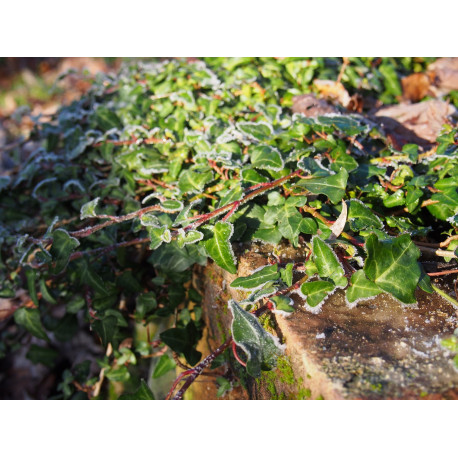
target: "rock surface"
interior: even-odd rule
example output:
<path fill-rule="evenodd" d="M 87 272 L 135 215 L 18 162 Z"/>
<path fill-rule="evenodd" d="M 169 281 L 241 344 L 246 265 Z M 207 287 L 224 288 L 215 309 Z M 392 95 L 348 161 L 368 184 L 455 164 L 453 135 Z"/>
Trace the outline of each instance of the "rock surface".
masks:
<path fill-rule="evenodd" d="M 286 356 L 279 360 L 279 367 L 276 371 L 264 373 L 259 382 L 248 378 L 245 382 L 249 399 L 389 399 L 456 398 L 458 391 L 458 372 L 455 368 L 450 353 L 440 345 L 441 339 L 452 334 L 458 323 L 456 310 L 440 296 L 417 292 L 417 307 L 406 308 L 385 294 L 361 303 L 351 309 L 346 305 L 343 291 L 339 291 L 327 299 L 320 313 L 314 314 L 303 309 L 300 297 L 294 297 L 298 310 L 288 317 L 270 314 L 261 318 L 263 325 L 287 344 Z M 200 275 L 204 292 L 204 310 L 211 346 L 216 347 L 226 339 L 230 332 L 231 313 L 227 308 L 227 301 L 231 298 L 238 300 L 243 299 L 243 293 L 228 286 L 237 276 L 229 274 L 213 264 L 209 264 Z M 255 245 L 239 258 L 238 276 L 248 275 L 255 269 L 268 263 L 273 249 L 283 262 L 303 259 L 300 248 L 296 251 L 288 247 L 277 248 L 267 245 Z M 441 289 L 451 292 L 447 284 L 440 284 Z"/>

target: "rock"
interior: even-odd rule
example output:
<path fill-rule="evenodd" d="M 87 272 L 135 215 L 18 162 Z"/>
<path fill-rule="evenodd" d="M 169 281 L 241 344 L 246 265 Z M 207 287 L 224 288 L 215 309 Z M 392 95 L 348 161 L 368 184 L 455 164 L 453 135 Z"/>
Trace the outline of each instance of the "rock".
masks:
<path fill-rule="evenodd" d="M 387 399 L 452 398 L 458 395 L 458 372 L 448 351 L 441 346 L 440 340 L 451 334 L 458 324 L 457 314 L 452 305 L 436 294 L 428 295 L 421 291 L 417 292 L 417 306 L 406 308 L 385 293 L 350 309 L 346 304 L 343 291 L 339 291 L 327 299 L 320 313 L 314 314 L 302 308 L 303 300 L 296 295 L 292 296 L 298 306 L 297 311 L 287 317 L 271 314 L 261 316 L 261 321 L 269 331 L 278 335 L 287 346 L 286 355 L 280 359 L 278 368 L 271 372 L 264 372 L 260 380 L 244 379 L 250 399 Z M 240 257 L 238 275 L 231 275 L 211 263 L 199 275 L 204 293 L 203 307 L 205 320 L 208 327 L 209 340 L 214 348 L 222 343 L 230 333 L 231 314 L 226 305 L 230 298 L 240 301 L 245 293 L 230 288 L 230 283 L 238 276 L 248 275 L 255 269 L 268 263 L 273 246 L 257 244 Z M 275 249 L 283 262 L 303 260 L 304 254 L 300 248 L 296 251 L 287 245 Z M 441 288 L 450 291 L 447 285 L 441 284 Z M 241 367 L 234 361 L 234 368 Z"/>

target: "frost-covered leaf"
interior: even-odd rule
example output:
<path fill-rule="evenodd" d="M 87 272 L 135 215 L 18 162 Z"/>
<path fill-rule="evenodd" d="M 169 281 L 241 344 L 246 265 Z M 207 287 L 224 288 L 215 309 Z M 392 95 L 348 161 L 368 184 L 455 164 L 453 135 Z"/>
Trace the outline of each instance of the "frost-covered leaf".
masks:
<path fill-rule="evenodd" d="M 347 284 L 347 280 L 344 274 L 344 270 L 331 247 L 317 236 L 315 236 L 312 241 L 313 259 L 317 268 L 320 277 L 330 279 L 339 287 L 345 287 Z"/>
<path fill-rule="evenodd" d="M 383 292 L 375 283 L 367 279 L 365 275 L 363 270 L 359 270 L 353 274 L 351 278 L 351 286 L 347 289 L 346 294 L 347 301 L 352 305 L 357 303 L 360 299 L 371 298 Z"/>
<path fill-rule="evenodd" d="M 298 184 L 304 187 L 311 192 L 317 194 L 325 194 L 333 204 L 337 204 L 344 197 L 348 178 L 348 173 L 343 167 L 337 174 L 326 177 L 313 178 L 305 180 L 301 180 Z"/>
<path fill-rule="evenodd" d="M 177 238 L 177 242 L 180 247 L 182 247 L 185 245 L 196 243 L 201 240 L 203 239 L 203 233 L 199 231 L 195 230 L 191 230 L 184 233 L 184 231 L 179 233 Z"/>
<path fill-rule="evenodd" d="M 309 306 L 313 308 L 319 306 L 324 300 L 336 287 L 334 284 L 328 281 L 322 281 L 320 280 L 311 282 L 303 283 L 301 287 L 301 293 L 306 297 L 306 301 Z"/>
<path fill-rule="evenodd" d="M 278 340 L 264 329 L 255 316 L 242 309 L 237 302 L 230 300 L 228 305 L 232 312 L 233 316 L 233 320 L 231 326 L 233 341 L 247 354 L 247 363 L 246 368 L 248 373 L 255 378 L 260 377 L 262 370 L 270 370 L 276 366 L 277 362 L 277 357 L 282 353 L 282 349 L 278 343 Z"/>
<path fill-rule="evenodd" d="M 275 305 L 275 309 L 279 311 L 283 312 L 287 314 L 293 313 L 295 310 L 293 306 L 293 300 L 287 296 L 279 295 L 278 296 L 274 296 L 270 298 L 270 301 L 274 303 Z"/>
<path fill-rule="evenodd" d="M 275 263 L 274 265 L 265 266 L 251 275 L 244 277 L 240 277 L 235 280 L 231 283 L 231 287 L 236 289 L 251 290 L 257 289 L 261 287 L 266 283 L 270 281 L 276 280 L 281 277 L 278 271 L 278 267 Z"/>
<path fill-rule="evenodd" d="M 53 273 L 57 274 L 63 271 L 66 267 L 68 263 L 70 256 L 74 249 L 80 245 L 79 241 L 75 238 L 70 236 L 66 230 L 58 228 L 60 229 L 55 230 L 53 234 L 53 242 L 50 251 L 50 253 L 55 264 L 52 269 Z"/>
<path fill-rule="evenodd" d="M 249 137 L 255 140 L 266 140 L 272 135 L 273 131 L 272 126 L 264 122 L 240 122 L 236 124 L 238 129 Z"/>
<path fill-rule="evenodd" d="M 206 185 L 213 179 L 213 171 L 200 172 L 196 172 L 191 170 L 185 170 L 180 176 L 178 184 L 181 192 L 189 192 L 202 191 Z"/>
<path fill-rule="evenodd" d="M 376 234 L 370 234 L 366 242 L 367 258 L 364 267 L 364 271 L 367 277 L 374 282 L 382 289 L 391 294 L 401 302 L 407 304 L 416 303 L 414 292 L 420 278 L 420 270 L 417 260 L 420 255 L 420 251 L 411 240 L 409 235 L 405 234 L 392 240 L 378 241 Z"/>
<path fill-rule="evenodd" d="M 88 202 L 81 207 L 80 214 L 80 219 L 84 219 L 94 217 L 96 216 L 95 209 L 97 206 L 100 199 L 99 197 L 96 198 L 92 200 L 93 201 Z"/>
<path fill-rule="evenodd" d="M 160 207 L 166 211 L 171 213 L 176 212 L 180 212 L 183 208 L 183 203 L 179 201 L 173 200 L 165 200 L 161 202 L 160 203 Z"/>
<path fill-rule="evenodd" d="M 251 151 L 251 162 L 254 168 L 266 170 L 270 170 L 279 171 L 283 169 L 284 165 L 283 160 L 280 153 L 277 149 L 272 147 L 268 145 L 259 145 L 254 147 Z"/>
<path fill-rule="evenodd" d="M 383 225 L 379 218 L 371 211 L 372 210 L 360 201 L 355 199 L 351 199 L 348 203 L 348 219 L 350 226 L 351 230 L 358 232 L 369 228 L 373 228 L 382 229 Z"/>
<path fill-rule="evenodd" d="M 288 287 L 292 286 L 293 278 L 293 268 L 294 264 L 292 263 L 288 263 L 285 268 L 280 269 L 281 278 Z"/>
<path fill-rule="evenodd" d="M 232 223 L 219 221 L 215 225 L 212 229 L 213 235 L 210 239 L 204 241 L 203 243 L 208 254 L 215 262 L 219 266 L 233 274 L 237 273 L 236 262 L 233 252 L 230 240 L 233 233 L 233 227 Z"/>

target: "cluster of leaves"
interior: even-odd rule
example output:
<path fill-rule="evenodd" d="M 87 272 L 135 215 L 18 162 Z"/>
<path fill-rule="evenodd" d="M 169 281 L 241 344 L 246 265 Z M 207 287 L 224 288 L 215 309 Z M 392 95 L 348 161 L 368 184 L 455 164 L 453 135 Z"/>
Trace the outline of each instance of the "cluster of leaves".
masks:
<path fill-rule="evenodd" d="M 202 59 L 126 64 L 118 75 L 99 75 L 86 96 L 61 109 L 50 122 L 37 122 L 32 136 L 41 145 L 14 176 L 0 178 L 0 280 L 2 297 L 12 297 L 22 288 L 27 289 L 31 302 L 15 311 L 14 318 L 20 329 L 43 341 L 29 359 L 51 365 L 60 341 L 72 339 L 82 321 L 88 323 L 108 351 L 98 359 L 105 377 L 144 398 L 153 396 L 139 378 L 141 364 L 153 358 L 158 360 L 155 374 L 159 377 L 176 366 L 165 347 L 181 356 L 193 367 L 203 356 L 195 348 L 202 331 L 200 295 L 191 285 L 193 265 L 206 265 L 208 257 L 228 273 L 237 274 L 237 261 L 232 244 L 257 241 L 274 245 L 285 239 L 308 254 L 302 265 L 269 265 L 231 284 L 248 292 L 242 303 L 231 302 L 233 340 L 246 353 L 248 373 L 254 376 L 273 367 L 281 347 L 274 337 L 262 328 L 253 312 L 265 301 L 280 314 L 294 311 L 290 293 L 300 292 L 308 309 L 317 313 L 327 296 L 338 288 L 345 289 L 349 306 L 385 291 L 406 305 L 415 302 L 416 287 L 433 292 L 428 276 L 424 274 L 415 240 L 437 240 L 456 235 L 458 200 L 457 130 L 447 127 L 439 138 L 437 150 L 426 152 L 411 144 L 396 152 L 378 127 L 361 115 L 324 116 L 313 119 L 290 112 L 293 96 L 309 90 L 314 77 L 336 79 L 341 61 L 317 59 Z M 399 81 L 397 70 L 414 65 L 413 61 L 398 62 L 391 60 L 353 59 L 347 67 L 343 79 L 350 88 L 370 90 L 386 101 L 393 101 Z M 77 383 L 88 392 L 101 380 L 85 367 L 66 372 L 61 395 L 70 398 Z M 6 346 L 19 340 L 3 335 Z M 341 227 L 337 232 L 333 221 L 339 218 Z M 157 332 L 145 338 L 145 329 Z M 299 271 L 306 274 L 293 282 Z"/>

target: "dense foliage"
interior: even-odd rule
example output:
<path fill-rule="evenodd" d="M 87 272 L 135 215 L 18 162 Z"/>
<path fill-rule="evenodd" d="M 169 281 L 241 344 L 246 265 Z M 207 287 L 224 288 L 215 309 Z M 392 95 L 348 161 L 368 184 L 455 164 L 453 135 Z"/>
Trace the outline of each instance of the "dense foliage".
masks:
<path fill-rule="evenodd" d="M 270 264 L 246 277 L 237 278 L 231 286 L 247 291 L 246 300 L 229 304 L 233 314 L 232 338 L 245 356 L 247 373 L 255 377 L 274 367 L 283 346 L 258 323 L 259 310 L 268 308 L 290 314 L 295 309 L 289 294 L 299 290 L 309 311 L 318 312 L 325 299 L 338 288 L 345 289 L 349 307 L 385 291 L 404 304 L 414 303 L 416 287 L 433 294 L 434 288 L 419 261 L 423 242 L 442 242 L 451 255 L 456 247 L 458 196 L 457 130 L 445 125 L 436 148 L 426 151 L 411 143 L 395 151 L 379 126 L 361 114 L 309 117 L 291 113 L 292 96 L 311 91 L 314 78 L 337 80 L 341 59 L 212 58 L 203 60 L 176 60 L 152 63 L 136 62 L 125 65 L 118 75 L 99 75 L 87 95 L 60 110 L 51 121 L 36 120 L 32 138 L 41 145 L 15 175 L 0 177 L 0 295 L 7 299 L 26 289 L 31 300 L 17 308 L 8 327 L 3 327 L 0 351 L 3 357 L 14 353 L 26 339 L 34 338 L 28 357 L 33 362 L 52 366 L 58 358 L 60 343 L 71 340 L 80 326 L 90 326 L 105 350 L 97 359 L 105 380 L 123 383 L 124 397 L 153 398 L 150 389 L 141 380 L 151 359 L 155 360 L 153 377 L 157 378 L 176 368 L 169 349 L 186 359 L 188 366 L 196 366 L 204 355 L 194 349 L 202 333 L 200 294 L 191 286 L 192 266 L 207 264 L 208 258 L 230 273 L 238 273 L 233 243 L 256 241 L 277 245 L 283 238 L 308 253 L 301 265 Z M 424 68 L 426 60 L 400 59 L 351 59 L 341 78 L 349 92 L 371 93 L 384 103 L 394 103 L 401 90 L 398 76 Z M 108 390 L 87 360 L 67 367 L 55 397 L 118 397 L 119 391 Z M 212 366 L 224 363 L 225 346 Z M 148 323 L 154 324 L 155 336 L 145 332 Z"/>

